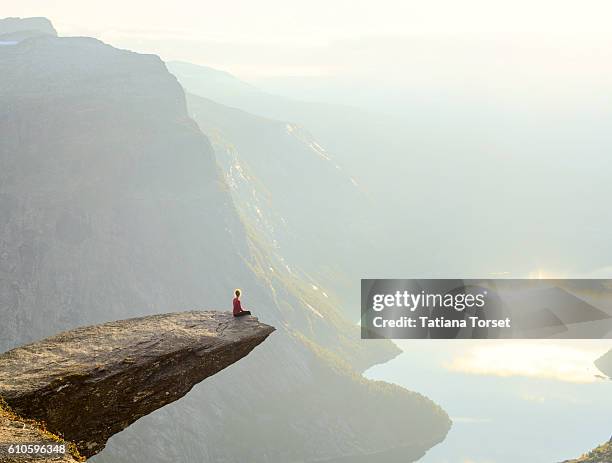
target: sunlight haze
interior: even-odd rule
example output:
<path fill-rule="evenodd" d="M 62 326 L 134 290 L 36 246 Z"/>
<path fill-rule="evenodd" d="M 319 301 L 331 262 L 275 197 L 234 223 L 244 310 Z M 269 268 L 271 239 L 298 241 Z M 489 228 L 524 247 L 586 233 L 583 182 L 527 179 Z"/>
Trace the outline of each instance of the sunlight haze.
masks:
<path fill-rule="evenodd" d="M 428 84 L 430 79 L 443 79 L 453 75 L 463 81 L 490 82 L 494 88 L 540 86 L 554 76 L 554 88 L 587 77 L 594 85 L 607 85 L 611 66 L 609 46 L 612 34 L 608 26 L 612 5 L 605 1 L 581 2 L 528 1 L 510 2 L 475 0 L 465 2 L 441 1 L 425 2 L 383 1 L 379 2 L 275 1 L 250 2 L 246 1 L 219 2 L 182 0 L 171 2 L 120 1 L 86 2 L 71 0 L 39 1 L 26 0 L 3 6 L 3 14 L 9 16 L 48 16 L 62 35 L 91 35 L 118 46 L 159 54 L 167 60 L 181 59 L 217 67 L 247 79 L 277 76 L 323 76 L 349 79 L 375 77 L 398 84 Z"/>

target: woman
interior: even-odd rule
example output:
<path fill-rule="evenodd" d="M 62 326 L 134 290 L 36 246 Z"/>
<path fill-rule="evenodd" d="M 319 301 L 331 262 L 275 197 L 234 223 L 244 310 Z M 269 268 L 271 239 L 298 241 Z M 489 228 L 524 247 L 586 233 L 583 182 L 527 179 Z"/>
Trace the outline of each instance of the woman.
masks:
<path fill-rule="evenodd" d="M 236 317 L 246 315 L 251 315 L 251 311 L 243 310 L 241 306 L 240 299 L 241 292 L 240 289 L 236 289 L 235 292 L 235 297 L 233 300 L 233 315 Z"/>

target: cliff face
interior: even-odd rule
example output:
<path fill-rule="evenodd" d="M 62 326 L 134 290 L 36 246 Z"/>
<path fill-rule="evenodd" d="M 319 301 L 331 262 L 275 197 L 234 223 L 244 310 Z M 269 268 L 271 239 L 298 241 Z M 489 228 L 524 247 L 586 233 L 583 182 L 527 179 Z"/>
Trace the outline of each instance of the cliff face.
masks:
<path fill-rule="evenodd" d="M 443 439 L 450 425 L 448 416 L 425 396 L 361 379 L 355 370 L 384 357 L 370 353 L 368 343 L 359 342 L 358 329 L 339 314 L 332 302 L 270 258 L 273 251 L 257 241 L 237 212 L 208 140 L 188 116 L 183 90 L 158 57 L 119 50 L 92 39 L 39 36 L 0 49 L 0 193 L 0 349 L 8 349 L 68 329 L 107 321 L 206 306 L 230 309 L 233 289 L 242 287 L 245 306 L 265 322 L 278 327 L 278 333 L 253 353 L 253 362 L 237 362 L 230 375 L 223 371 L 203 382 L 184 399 L 144 417 L 108 441 L 105 451 L 92 458 L 98 462 L 177 462 L 209 461 L 242 462 L 314 461 L 385 451 L 392 447 L 415 446 L 421 452 Z M 369 404 L 359 410 L 354 404 Z"/>
<path fill-rule="evenodd" d="M 241 214 L 283 259 L 280 265 L 303 270 L 301 278 L 318 287 L 331 287 L 344 303 L 345 313 L 352 319 L 358 319 L 359 293 L 351 285 L 359 281 L 359 272 L 355 272 L 355 249 L 362 251 L 372 246 L 371 221 L 373 204 L 357 182 L 340 166 L 332 153 L 327 151 L 311 134 L 295 123 L 274 120 L 222 105 L 188 92 L 187 101 L 190 114 L 210 140 L 232 194 L 233 200 Z"/>
<path fill-rule="evenodd" d="M 380 232 L 381 224 L 387 222 L 388 216 L 378 215 L 382 203 L 373 201 L 370 191 L 366 190 L 343 165 L 354 165 L 355 157 L 341 159 L 338 152 L 320 139 L 320 126 L 333 133 L 340 120 L 354 120 L 355 114 L 350 110 L 338 113 L 333 106 L 295 101 L 263 92 L 226 73 L 202 66 L 181 62 L 168 62 L 168 68 L 185 88 L 190 114 L 211 141 L 232 191 L 234 200 L 241 213 L 254 218 L 251 222 L 273 240 L 288 263 L 302 269 L 313 279 L 316 286 L 333 288 L 345 315 L 350 319 L 359 319 L 359 281 L 363 275 L 373 271 L 371 267 L 380 260 L 380 243 L 372 237 L 388 235 Z M 359 139 L 363 134 L 349 133 L 350 140 Z M 379 149 L 368 152 L 369 162 L 375 162 L 372 155 Z"/>
<path fill-rule="evenodd" d="M 224 106 L 189 93 L 186 101 L 191 115 L 210 140 L 239 214 L 249 230 L 266 249 L 268 265 L 274 268 L 276 274 L 309 297 L 307 307 L 317 322 L 343 306 L 351 319 L 358 319 L 359 291 L 350 292 L 356 299 L 353 304 L 345 305 L 341 303 L 342 295 L 358 279 L 350 279 L 345 272 L 347 268 L 352 268 L 345 257 L 355 258 L 355 249 L 364 250 L 364 240 L 356 237 L 367 235 L 368 228 L 364 217 L 368 211 L 366 196 L 334 159 L 311 135 L 295 124 L 265 118 Z M 351 359 L 354 366 L 361 370 L 398 354 L 400 350 L 389 341 L 366 346 L 358 341 L 349 343 L 338 342 L 336 335 L 327 339 L 317 338 L 327 348 L 337 351 L 344 359 Z M 353 323 L 341 323 L 341 317 L 336 317 L 337 328 L 357 340 L 361 335 Z"/>
<path fill-rule="evenodd" d="M 238 252 L 246 252 L 246 242 L 233 241 L 227 230 L 240 234 L 240 223 L 233 213 L 230 197 L 220 187 L 214 157 L 205 137 L 187 115 L 182 89 L 158 57 L 117 50 L 94 39 L 39 37 L 0 49 L 0 209 L 0 311 L 3 322 L 0 328 L 0 347 L 9 348 L 72 327 L 168 310 L 198 307 L 202 300 L 221 308 L 231 294 L 230 286 L 222 293 L 216 279 L 201 277 L 228 266 L 243 268 Z M 236 271 L 233 276 L 241 282 L 247 272 Z"/>
<path fill-rule="evenodd" d="M 88 457 L 102 450 L 108 438 L 143 416 L 182 397 L 197 383 L 227 367 L 245 356 L 274 330 L 271 326 L 259 323 L 255 317 L 234 318 L 229 312 L 185 312 L 149 316 L 97 325 L 68 331 L 35 343 L 14 349 L 0 356 L 0 395 L 17 415 L 45 423 L 48 430 L 73 442 L 81 454 Z"/>

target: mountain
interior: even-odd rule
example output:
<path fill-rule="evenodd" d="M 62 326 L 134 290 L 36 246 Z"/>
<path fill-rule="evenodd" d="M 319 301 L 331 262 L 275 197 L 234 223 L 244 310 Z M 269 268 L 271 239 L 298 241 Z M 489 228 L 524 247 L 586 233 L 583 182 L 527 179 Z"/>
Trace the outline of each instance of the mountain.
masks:
<path fill-rule="evenodd" d="M 299 101 L 264 92 L 228 74 L 203 66 L 180 62 L 169 62 L 168 67 L 188 93 L 188 102 L 197 121 L 194 95 L 264 118 L 278 121 L 307 133 L 340 168 L 342 174 L 356 183 L 360 194 L 349 201 L 336 200 L 335 188 L 320 187 L 311 173 L 305 177 L 328 198 L 329 207 L 335 207 L 346 224 L 345 232 L 350 232 L 350 239 L 344 242 L 348 252 L 341 254 L 337 248 L 330 253 L 338 262 L 337 278 L 332 282 L 325 278 L 325 272 L 312 275 L 329 285 L 339 297 L 345 313 L 355 320 L 359 317 L 360 278 L 372 277 L 445 276 L 454 272 L 465 274 L 477 260 L 466 258 L 466 240 L 477 242 L 496 236 L 488 232 L 484 238 L 474 236 L 485 232 L 475 228 L 464 211 L 472 211 L 474 203 L 481 203 L 483 199 L 472 193 L 478 184 L 471 181 L 474 172 L 468 167 L 473 163 L 472 156 L 443 159 L 436 145 L 449 145 L 440 137 L 438 124 L 433 130 L 422 112 L 410 118 L 399 118 L 347 106 Z M 348 218 L 341 216 L 350 204 L 360 204 L 348 210 Z M 260 169 L 274 167 L 266 163 Z M 466 168 L 470 171 L 465 175 L 460 175 Z M 207 132 L 213 143 L 216 138 Z M 209 128 L 200 123 L 206 133 Z"/>
<path fill-rule="evenodd" d="M 152 462 L 224 461 L 231 462 L 321 461 L 354 456 L 393 453 L 386 461 L 414 460 L 444 438 L 451 424 L 445 412 L 424 396 L 392 385 L 364 380 L 359 371 L 396 354 L 390 343 L 361 342 L 357 328 L 343 317 L 332 303 L 296 274 L 276 264 L 276 252 L 237 208 L 209 141 L 188 114 L 183 89 L 158 57 L 119 50 L 92 38 L 62 38 L 43 34 L 0 49 L 0 227 L 0 348 L 7 349 L 75 327 L 129 317 L 209 307 L 230 307 L 234 287 L 242 287 L 244 304 L 264 322 L 277 327 L 278 332 L 248 358 L 210 378 L 178 402 L 145 417 L 109 440 L 106 449 L 93 461 Z"/>
<path fill-rule="evenodd" d="M 405 121 L 387 117 L 359 108 L 341 105 L 297 100 L 266 92 L 237 78 L 229 73 L 201 65 L 172 61 L 167 63 L 169 71 L 174 74 L 188 93 L 209 99 L 222 105 L 243 110 L 251 114 L 279 121 L 286 121 L 309 131 L 319 144 L 325 146 L 327 151 L 332 154 L 337 162 L 347 170 L 348 175 L 373 181 L 381 185 L 385 184 L 384 170 L 393 166 L 387 158 L 402 144 L 397 141 L 407 136 Z M 386 156 L 379 156 L 378 152 L 385 152 Z"/>
<path fill-rule="evenodd" d="M 267 92 L 247 83 L 228 73 L 205 66 L 184 62 L 171 61 L 167 63 L 169 71 L 174 74 L 188 93 L 204 97 L 226 106 L 241 109 L 252 114 L 281 121 L 288 121 L 306 129 L 346 168 L 350 168 L 349 174 L 375 181 L 382 186 L 385 180 L 384 169 L 393 167 L 393 153 L 400 151 L 402 156 L 406 156 L 405 145 L 401 142 L 407 139 L 416 142 L 411 136 L 411 127 L 407 127 L 405 120 L 366 110 L 362 108 L 317 102 L 302 101 L 281 96 Z M 377 155 L 383 151 L 385 156 Z M 409 121 L 416 125 L 418 121 Z"/>
<path fill-rule="evenodd" d="M 293 274 L 300 269 L 306 271 L 299 278 L 310 281 L 312 291 L 321 291 L 324 298 L 332 297 L 329 287 L 347 291 L 351 288 L 344 283 L 351 277 L 358 282 L 358 276 L 348 275 L 345 269 L 350 268 L 356 256 L 371 246 L 368 221 L 374 205 L 355 179 L 345 172 L 335 159 L 312 135 L 299 125 L 286 121 L 280 121 L 251 114 L 245 111 L 225 106 L 189 93 L 187 99 L 190 114 L 211 141 L 217 159 L 231 191 L 234 202 L 247 223 L 256 228 L 258 234 L 265 239 L 267 247 L 275 251 L 276 267 L 281 266 Z M 359 319 L 359 306 L 345 308 L 353 320 Z"/>
<path fill-rule="evenodd" d="M 307 269 L 314 279 L 333 289 L 345 314 L 355 321 L 359 318 L 360 279 L 369 276 L 394 276 L 416 272 L 423 260 L 419 256 L 427 254 L 422 242 L 417 246 L 410 246 L 410 260 L 406 260 L 401 251 L 406 242 L 431 235 L 431 230 L 422 224 L 423 215 L 409 214 L 419 202 L 421 184 L 427 181 L 427 171 L 403 184 L 390 180 L 401 164 L 395 164 L 392 154 L 401 144 L 397 137 L 405 137 L 406 126 L 395 121 L 390 125 L 388 120 L 356 108 L 294 100 L 264 92 L 227 73 L 203 66 L 182 62 L 169 62 L 168 67 L 187 91 L 190 112 L 214 144 L 219 159 L 228 158 L 227 146 L 241 146 L 230 153 L 249 164 L 248 157 L 259 151 L 279 152 L 279 147 L 283 145 L 282 155 L 267 154 L 276 162 L 258 165 L 258 172 L 251 172 L 255 177 L 264 176 L 266 169 L 272 171 L 278 163 L 297 163 L 289 177 L 305 192 L 294 204 L 294 215 L 298 215 L 303 204 L 306 215 L 315 208 L 323 211 L 335 209 L 316 223 L 325 223 L 324 228 L 336 236 L 335 245 L 324 250 L 319 243 L 308 256 L 299 256 L 295 262 Z M 278 123 L 274 143 L 270 142 L 270 129 L 267 144 L 260 143 L 256 150 L 251 142 L 245 150 L 245 135 L 253 131 L 246 128 L 256 120 L 271 127 L 273 122 Z M 312 153 L 327 160 L 307 169 L 292 158 L 300 159 L 310 144 Z M 286 192 L 287 176 L 277 177 L 270 172 L 271 183 L 267 188 L 275 185 Z M 399 190 L 414 192 L 410 200 L 398 200 Z M 327 264 L 329 255 L 335 263 L 334 268 L 320 268 L 310 263 Z M 294 235 L 307 240 L 314 235 L 307 230 L 301 230 Z M 215 123 L 199 120 L 199 112 L 211 116 Z M 287 145 L 287 127 L 291 127 L 294 143 Z M 333 166 L 337 169 L 335 175 L 330 175 L 326 169 Z M 348 184 L 353 184 L 352 191 L 340 190 Z M 233 113 L 233 118 L 214 114 Z M 291 255 L 291 247 L 284 250 Z M 409 154 L 402 149 L 402 156 Z M 329 177 L 334 183 L 325 182 Z"/>
<path fill-rule="evenodd" d="M 355 288 L 342 292 L 343 306 L 358 306 L 358 279 L 366 277 L 450 277 L 458 275 L 478 277 L 497 274 L 525 276 L 545 265 L 547 273 L 580 275 L 608 265 L 609 256 L 596 251 L 607 246 L 602 230 L 610 227 L 612 219 L 599 213 L 605 208 L 604 199 L 610 196 L 610 184 L 602 173 L 610 168 L 610 159 L 604 155 L 612 144 L 601 123 L 606 117 L 596 110 L 584 112 L 579 118 L 570 107 L 535 112 L 527 108 L 511 108 L 498 102 L 479 103 L 470 99 L 458 101 L 443 94 L 430 101 L 398 99 L 384 112 L 331 104 L 308 102 L 272 95 L 224 73 L 215 72 L 208 67 L 182 63 L 169 63 L 169 68 L 188 92 L 260 116 L 288 122 L 304 128 L 365 191 L 374 207 L 369 211 L 368 230 L 371 244 L 356 248 L 351 265 L 344 269 Z M 394 88 L 380 88 L 387 101 L 394 101 Z M 586 253 L 578 236 L 587 237 L 593 244 Z M 568 211 L 572 211 L 572 227 L 567 227 Z M 474 258 L 473 249 L 486 250 Z"/>
<path fill-rule="evenodd" d="M 409 137 L 410 132 L 404 120 L 391 118 L 359 108 L 332 104 L 295 100 L 263 91 L 225 72 L 205 66 L 182 62 L 168 62 L 168 67 L 188 93 L 202 97 L 228 107 L 240 109 L 250 114 L 291 124 L 308 132 L 325 150 L 344 171 L 347 176 L 351 177 L 359 183 L 362 190 L 368 185 L 366 192 L 373 195 L 380 187 L 387 194 L 397 193 L 398 184 L 389 185 L 389 170 L 396 168 L 394 153 L 400 152 L 402 158 L 413 152 L 407 152 L 402 141 Z M 375 206 L 380 207 L 385 205 L 378 202 Z M 385 198 L 377 196 L 376 201 Z"/>
<path fill-rule="evenodd" d="M 0 44 L 9 44 L 13 42 L 20 41 L 26 38 L 46 35 L 57 36 L 57 32 L 50 21 L 46 18 L 40 17 L 34 18 L 8 18 L 0 19 Z"/>

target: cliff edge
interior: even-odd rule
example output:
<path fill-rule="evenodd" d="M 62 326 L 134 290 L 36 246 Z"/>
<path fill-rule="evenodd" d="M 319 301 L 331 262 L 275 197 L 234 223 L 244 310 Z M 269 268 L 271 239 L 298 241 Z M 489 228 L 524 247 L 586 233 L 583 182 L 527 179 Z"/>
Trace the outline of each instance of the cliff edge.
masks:
<path fill-rule="evenodd" d="M 193 311 L 149 316 L 118 321 L 71 330 L 43 340 L 8 351 L 0 356 L 0 396 L 8 405 L 0 414 L 0 440 L 0 444 L 25 442 L 36 443 L 45 436 L 52 438 L 39 424 L 44 423 L 47 430 L 73 443 L 80 454 L 89 457 L 101 451 L 109 438 L 141 417 L 182 397 L 196 384 L 244 357 L 274 331 L 273 327 L 261 323 L 253 316 L 235 318 L 229 313 L 209 311 Z M 20 430 L 28 430 L 23 436 L 16 432 Z M 24 421 L 24 427 L 14 424 Z"/>

